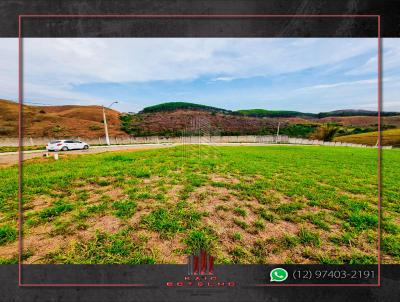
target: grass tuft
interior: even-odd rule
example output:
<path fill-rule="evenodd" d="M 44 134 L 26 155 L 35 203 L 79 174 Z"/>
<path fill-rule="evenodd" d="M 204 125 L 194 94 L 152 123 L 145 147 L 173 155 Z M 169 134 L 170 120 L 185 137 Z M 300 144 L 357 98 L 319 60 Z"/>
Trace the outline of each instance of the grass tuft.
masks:
<path fill-rule="evenodd" d="M 17 230 L 11 226 L 7 224 L 6 225 L 0 226 L 0 245 L 3 245 L 7 243 L 15 241 L 17 237 Z"/>
<path fill-rule="evenodd" d="M 244 217 L 247 215 L 245 214 L 247 214 L 245 209 L 238 207 L 237 207 L 233 209 L 233 212 L 237 215 Z"/>
<path fill-rule="evenodd" d="M 69 203 L 68 203 L 63 200 L 60 200 L 56 202 L 51 206 L 40 211 L 39 215 L 38 215 L 40 219 L 45 220 L 49 220 L 65 212 L 69 212 L 69 211 L 73 210 L 74 206 Z"/>
<path fill-rule="evenodd" d="M 113 207 L 115 210 L 114 215 L 120 218 L 128 218 L 132 216 L 136 211 L 137 205 L 135 201 L 129 199 L 126 199 L 122 200 L 114 202 Z"/>
<path fill-rule="evenodd" d="M 320 246 L 321 242 L 321 240 L 319 234 L 303 227 L 302 227 L 299 232 L 299 238 L 301 243 L 307 245 Z"/>
<path fill-rule="evenodd" d="M 216 237 L 211 234 L 206 230 L 192 230 L 187 236 L 184 240 L 184 242 L 187 246 L 187 251 L 192 254 L 202 250 L 209 252 L 212 247 L 213 243 L 216 239 Z"/>
<path fill-rule="evenodd" d="M 248 224 L 245 221 L 234 218 L 233 221 L 234 223 L 240 227 L 245 230 L 248 228 Z"/>

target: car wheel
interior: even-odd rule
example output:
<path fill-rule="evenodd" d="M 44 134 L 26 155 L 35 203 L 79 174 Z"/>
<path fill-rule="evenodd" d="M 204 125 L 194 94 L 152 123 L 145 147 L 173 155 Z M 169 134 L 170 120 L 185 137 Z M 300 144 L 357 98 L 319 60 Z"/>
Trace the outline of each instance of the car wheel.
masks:
<path fill-rule="evenodd" d="M 87 146 L 86 144 L 83 148 L 84 150 L 85 148 L 85 150 L 89 148 L 88 144 Z"/>
<path fill-rule="evenodd" d="M 61 151 L 68 151 L 69 150 L 68 147 L 65 146 L 61 148 Z"/>

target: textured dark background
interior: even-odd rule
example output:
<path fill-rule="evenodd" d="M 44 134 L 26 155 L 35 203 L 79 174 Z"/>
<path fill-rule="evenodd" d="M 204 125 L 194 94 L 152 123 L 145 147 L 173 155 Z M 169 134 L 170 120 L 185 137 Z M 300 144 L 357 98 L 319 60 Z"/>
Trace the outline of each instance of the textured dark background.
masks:
<path fill-rule="evenodd" d="M 397 37 L 400 33 L 400 6 L 398 0 L 385 1 L 381 0 L 320 0 L 268 0 L 205 0 L 201 1 L 187 0 L 138 0 L 134 1 L 96 0 L 47 0 L 43 1 L 4 0 L 0 2 L 0 10 L 2 14 L 0 21 L 0 36 L 7 37 L 18 37 L 18 15 L 23 14 L 158 14 L 378 14 L 382 16 L 382 36 L 387 37 Z M 231 36 L 239 33 L 250 36 L 376 36 L 376 23 L 371 24 L 371 20 L 340 19 L 331 22 L 297 18 L 271 21 L 251 21 L 247 19 L 239 21 L 217 22 L 212 20 L 203 22 L 178 20 L 165 22 L 158 20 L 137 21 L 132 20 L 121 29 L 118 21 L 109 21 L 88 19 L 72 20 L 47 20 L 48 23 L 41 21 L 42 26 L 27 26 L 37 24 L 37 19 L 24 20 L 24 36 L 147 36 L 162 36 L 173 35 L 188 36 L 200 35 L 221 36 Z"/>
<path fill-rule="evenodd" d="M 22 37 L 29 37 L 378 37 L 378 17 L 358 18 L 340 17 L 336 18 L 314 17 L 298 18 L 298 17 L 226 18 L 221 19 L 216 17 L 204 18 L 193 17 L 187 18 L 153 18 L 112 17 L 100 18 L 86 17 L 82 18 L 38 17 L 22 17 Z"/>
<path fill-rule="evenodd" d="M 117 283 L 128 284 L 142 284 L 148 287 L 161 287 L 166 285 L 166 282 L 176 282 L 183 281 L 188 272 L 188 266 L 184 264 L 178 265 L 169 264 L 165 265 L 24 265 L 22 271 L 22 284 L 46 283 L 55 284 L 77 283 L 82 284 L 113 284 Z M 289 276 L 285 283 L 291 284 L 295 283 L 310 284 L 316 283 L 321 284 L 377 284 L 377 265 L 351 265 L 346 266 L 340 265 L 321 265 L 317 264 L 311 265 L 266 265 L 258 264 L 256 265 L 215 265 L 214 275 L 218 281 L 228 282 L 232 281 L 237 283 L 239 287 L 253 287 L 257 284 L 264 284 L 269 283 L 269 272 L 274 268 L 279 267 L 284 268 L 288 271 Z M 349 270 L 375 271 L 375 278 L 363 279 L 332 279 L 296 280 L 292 277 L 293 273 L 296 269 L 309 270 L 313 271 L 318 270 Z M 388 278 L 396 279 L 395 272 L 388 267 L 386 270 Z"/>
<path fill-rule="evenodd" d="M 96 280 L 100 282 L 107 282 L 111 276 L 114 283 L 123 281 L 134 282 L 143 282 L 148 285 L 142 288 L 120 287 L 115 288 L 105 287 L 49 287 L 17 287 L 18 269 L 16 265 L 3 265 L 0 270 L 0 301 L 66 301 L 86 301 L 95 302 L 110 301 L 114 302 L 127 301 L 256 301 L 282 301 L 309 302 L 318 301 L 327 302 L 331 301 L 340 302 L 352 301 L 363 302 L 388 301 L 397 302 L 400 295 L 400 271 L 396 265 L 388 265 L 382 266 L 382 287 L 376 287 L 256 287 L 251 285 L 254 281 L 263 282 L 267 279 L 267 269 L 261 265 L 230 265 L 216 266 L 215 271 L 216 276 L 222 281 L 237 281 L 237 286 L 233 288 L 208 289 L 178 288 L 169 288 L 165 286 L 165 281 L 181 281 L 187 270 L 186 265 L 140 265 L 133 269 L 128 266 L 93 266 L 89 269 L 85 269 L 85 266 L 61 265 L 52 266 L 32 265 L 24 269 L 24 273 L 26 281 L 42 282 L 57 281 L 72 279 Z M 130 274 L 133 270 L 136 274 Z"/>
<path fill-rule="evenodd" d="M 0 301 L 135 301 L 139 300 L 150 301 L 291 301 L 398 301 L 400 296 L 400 272 L 397 266 L 382 266 L 382 288 L 367 287 L 359 288 L 349 287 L 337 288 L 327 287 L 305 288 L 257 288 L 250 286 L 247 277 L 251 276 L 256 279 L 265 272 L 265 268 L 255 266 L 215 267 L 221 278 L 235 279 L 239 283 L 236 288 L 212 290 L 172 289 L 164 286 L 164 281 L 180 277 L 186 270 L 186 266 L 173 265 L 138 267 L 137 274 L 130 276 L 131 268 L 127 267 L 116 270 L 96 265 L 92 270 L 77 266 L 70 266 L 64 270 L 59 266 L 53 268 L 36 266 L 24 269 L 24 282 L 50 282 L 56 277 L 70 281 L 79 277 L 94 278 L 98 281 L 124 282 L 126 277 L 133 282 L 149 281 L 149 286 L 142 288 L 40 288 L 18 288 L 18 267 L 14 265 L 2 265 L 0 269 Z M 137 37 L 141 36 L 184 37 L 272 37 L 377 37 L 376 18 L 301 19 L 297 18 L 261 19 L 117 19 L 95 19 L 23 18 L 23 37 Z M 306 0 L 254 1 L 250 0 L 232 1 L 225 0 L 181 1 L 160 0 L 156 1 L 68 0 L 28 1 L 16 0 L 12 1 L 2 0 L 0 4 L 0 37 L 18 37 L 18 15 L 23 14 L 210 14 L 377 14 L 381 15 L 383 37 L 398 37 L 400 32 L 400 1 L 334 0 L 316 1 Z"/>

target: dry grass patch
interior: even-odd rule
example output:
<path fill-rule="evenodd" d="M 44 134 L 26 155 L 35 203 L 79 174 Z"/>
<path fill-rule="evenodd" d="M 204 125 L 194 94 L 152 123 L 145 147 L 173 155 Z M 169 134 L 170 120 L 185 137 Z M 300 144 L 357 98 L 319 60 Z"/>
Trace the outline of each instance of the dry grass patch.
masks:
<path fill-rule="evenodd" d="M 224 175 L 213 174 L 209 177 L 212 182 L 220 183 L 233 184 L 239 184 L 241 181 L 234 176 L 229 174 L 224 176 Z"/>
<path fill-rule="evenodd" d="M 87 220 L 87 224 L 91 225 L 87 228 L 87 231 L 94 233 L 95 233 L 97 229 L 98 231 L 110 233 L 114 233 L 118 231 L 122 225 L 120 219 L 112 215 L 103 215 L 105 216 L 96 217 L 92 217 Z"/>
<path fill-rule="evenodd" d="M 40 210 L 49 206 L 55 201 L 55 199 L 47 195 L 38 195 L 40 196 L 35 196 L 28 204 L 24 206 L 24 212 L 26 213 Z"/>
<path fill-rule="evenodd" d="M 187 255 L 181 252 L 187 247 L 182 243 L 184 236 L 183 234 L 177 234 L 171 238 L 165 239 L 161 238 L 159 233 L 157 232 L 146 230 L 140 230 L 135 232 L 132 238 L 135 243 L 139 244 L 143 244 L 151 253 L 156 260 L 157 258 L 157 263 L 164 264 L 185 264 L 187 261 Z"/>

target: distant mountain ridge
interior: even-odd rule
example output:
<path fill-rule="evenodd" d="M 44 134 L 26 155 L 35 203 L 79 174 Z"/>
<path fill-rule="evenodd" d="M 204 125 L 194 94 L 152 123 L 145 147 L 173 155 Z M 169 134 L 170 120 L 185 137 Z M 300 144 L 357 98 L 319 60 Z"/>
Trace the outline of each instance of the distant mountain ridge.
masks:
<path fill-rule="evenodd" d="M 165 102 L 167 103 L 162 103 L 152 106 L 146 107 L 137 114 L 167 111 L 172 111 L 181 109 L 202 110 L 234 115 L 241 115 L 255 117 L 308 117 L 319 118 L 337 116 L 378 116 L 378 111 L 373 111 L 358 109 L 345 109 L 316 113 L 309 113 L 296 111 L 280 110 L 252 109 L 246 109 L 234 111 L 226 109 L 210 106 L 187 102 Z M 381 116 L 393 116 L 400 115 L 400 112 L 381 112 Z"/>

